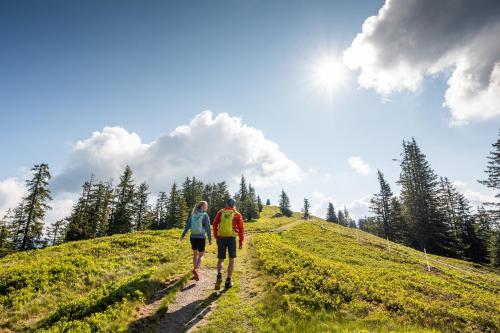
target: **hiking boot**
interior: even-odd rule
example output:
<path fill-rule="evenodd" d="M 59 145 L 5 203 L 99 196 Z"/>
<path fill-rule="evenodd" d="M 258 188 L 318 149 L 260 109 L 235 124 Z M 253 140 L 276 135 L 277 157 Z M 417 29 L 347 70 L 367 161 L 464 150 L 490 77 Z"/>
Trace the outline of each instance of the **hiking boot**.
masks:
<path fill-rule="evenodd" d="M 215 285 L 215 290 L 220 290 L 221 285 L 222 281 L 222 274 L 219 273 L 218 275 L 217 273 L 217 277 Z"/>
<path fill-rule="evenodd" d="M 193 278 L 195 281 L 199 281 L 199 277 L 198 273 L 196 269 L 194 269 L 192 270 L 193 276 Z"/>
<path fill-rule="evenodd" d="M 229 289 L 229 288 L 233 287 L 233 285 L 232 280 L 228 278 L 229 279 L 226 279 L 225 285 L 225 289 Z"/>

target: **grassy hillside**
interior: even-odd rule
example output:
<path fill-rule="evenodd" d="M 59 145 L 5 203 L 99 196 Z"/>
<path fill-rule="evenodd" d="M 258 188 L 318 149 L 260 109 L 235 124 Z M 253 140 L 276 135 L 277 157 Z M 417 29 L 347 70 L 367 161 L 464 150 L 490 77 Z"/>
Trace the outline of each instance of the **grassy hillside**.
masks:
<path fill-rule="evenodd" d="M 189 250 L 186 243 L 182 245 L 178 243 L 179 230 L 137 233 L 69 243 L 40 250 L 19 253 L 8 256 L 0 260 L 0 332 L 45 331 L 51 332 L 70 331 L 77 332 L 116 331 L 123 330 L 132 319 L 136 307 L 141 305 L 146 298 L 160 288 L 165 287 L 165 281 L 186 273 L 189 262 Z"/>
<path fill-rule="evenodd" d="M 497 273 L 471 263 L 435 256 L 429 256 L 431 271 L 427 271 L 426 261 L 423 253 L 384 240 L 366 233 L 325 222 L 317 218 L 304 222 L 297 213 L 291 218 L 275 216 L 278 211 L 275 207 L 266 207 L 260 220 L 246 223 L 246 245 L 239 253 L 234 279 L 235 287 L 219 296 L 216 306 L 194 330 L 204 332 L 421 332 L 500 332 L 500 278 Z M 178 243 L 180 230 L 145 232 L 71 243 L 36 251 L 11 255 L 0 260 L 0 332 L 125 332 L 137 318 L 137 314 L 161 289 L 162 306 L 153 317 L 160 317 L 188 275 L 191 265 L 189 242 Z M 215 244 L 208 247 L 205 267 L 215 268 Z M 158 328 L 151 324 L 151 331 Z"/>
<path fill-rule="evenodd" d="M 498 332 L 500 328 L 500 275 L 467 262 L 430 255 L 431 272 L 427 271 L 426 261 L 423 253 L 384 240 L 369 234 L 335 225 L 316 218 L 311 221 L 302 221 L 298 213 L 292 218 L 272 218 L 278 210 L 269 207 L 258 222 L 248 225 L 248 231 L 257 233 L 250 236 L 251 243 L 246 252 L 246 262 L 240 262 L 239 281 L 236 292 L 227 294 L 207 325 L 201 330 L 209 332 L 222 332 L 231 318 L 240 318 L 242 325 L 233 327 L 233 331 L 271 331 L 288 332 L 363 331 L 367 332 L 412 331 Z"/>

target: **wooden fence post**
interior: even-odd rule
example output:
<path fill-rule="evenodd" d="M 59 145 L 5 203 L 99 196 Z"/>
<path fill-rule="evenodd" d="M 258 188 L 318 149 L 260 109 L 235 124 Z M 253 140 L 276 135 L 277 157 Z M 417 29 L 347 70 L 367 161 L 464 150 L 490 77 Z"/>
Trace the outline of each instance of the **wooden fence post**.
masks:
<path fill-rule="evenodd" d="M 425 248 L 424 247 L 424 252 L 426 261 L 427 271 L 431 272 L 430 271 L 429 261 L 428 258 L 427 253 Z"/>

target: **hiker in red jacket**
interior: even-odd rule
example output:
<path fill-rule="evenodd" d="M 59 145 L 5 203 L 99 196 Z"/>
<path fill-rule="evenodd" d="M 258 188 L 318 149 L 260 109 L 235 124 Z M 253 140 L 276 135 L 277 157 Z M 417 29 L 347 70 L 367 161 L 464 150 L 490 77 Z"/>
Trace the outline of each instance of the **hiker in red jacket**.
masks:
<path fill-rule="evenodd" d="M 213 223 L 213 232 L 217 242 L 218 252 L 217 277 L 215 289 L 219 291 L 222 281 L 222 273 L 221 273 L 224 260 L 226 257 L 226 252 L 229 252 L 229 262 L 227 270 L 227 278 L 225 284 L 225 288 L 230 288 L 233 286 L 231 278 L 234 267 L 234 261 L 236 257 L 236 235 L 238 235 L 239 241 L 239 249 L 242 249 L 244 238 L 244 225 L 242 215 L 235 209 L 236 201 L 231 198 L 227 200 L 226 207 L 218 211 Z"/>

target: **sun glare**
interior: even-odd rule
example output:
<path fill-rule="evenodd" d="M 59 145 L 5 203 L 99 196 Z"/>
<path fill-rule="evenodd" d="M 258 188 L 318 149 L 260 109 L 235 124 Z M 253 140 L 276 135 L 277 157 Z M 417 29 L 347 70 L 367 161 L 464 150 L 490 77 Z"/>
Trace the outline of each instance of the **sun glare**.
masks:
<path fill-rule="evenodd" d="M 326 94 L 331 95 L 340 88 L 342 87 L 346 80 L 346 68 L 342 63 L 340 59 L 328 55 L 324 55 L 314 63 L 311 67 L 312 76 L 311 80 L 316 90 L 318 90 Z"/>

